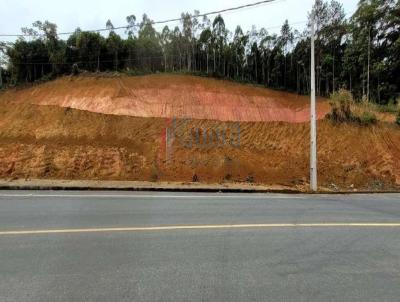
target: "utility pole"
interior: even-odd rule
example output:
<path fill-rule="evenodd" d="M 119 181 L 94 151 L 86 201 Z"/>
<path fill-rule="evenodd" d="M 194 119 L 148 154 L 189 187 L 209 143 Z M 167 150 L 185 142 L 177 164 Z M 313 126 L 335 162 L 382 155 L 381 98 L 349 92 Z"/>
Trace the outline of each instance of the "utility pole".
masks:
<path fill-rule="evenodd" d="M 3 65 L 2 58 L 2 50 L 0 47 L 0 89 L 1 89 L 3 85 L 2 76 L 2 63 Z"/>
<path fill-rule="evenodd" d="M 316 113 L 316 102 L 315 79 L 315 11 L 314 8 L 312 12 L 311 33 L 311 130 L 310 153 L 310 187 L 311 191 L 316 192 L 318 188 L 317 181 L 317 136 Z"/>

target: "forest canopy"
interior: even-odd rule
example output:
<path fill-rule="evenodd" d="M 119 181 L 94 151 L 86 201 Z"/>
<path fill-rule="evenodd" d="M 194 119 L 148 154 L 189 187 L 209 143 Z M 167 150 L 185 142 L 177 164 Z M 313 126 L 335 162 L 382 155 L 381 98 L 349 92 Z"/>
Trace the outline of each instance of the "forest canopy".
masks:
<path fill-rule="evenodd" d="M 71 73 L 77 70 L 95 72 L 117 71 L 135 74 L 162 72 L 182 72 L 207 75 L 263 85 L 267 87 L 308 94 L 310 90 L 310 25 L 302 32 L 292 29 L 288 21 L 283 24 L 279 34 L 270 34 L 267 29 L 254 27 L 245 33 L 239 25 L 232 33 L 226 27 L 223 17 L 219 15 L 212 20 L 200 16 L 199 10 L 192 13 L 182 13 L 180 26 L 171 28 L 166 26 L 160 31 L 155 30 L 153 22 L 145 13 L 140 21 L 133 15 L 126 17 L 126 31 L 119 34 L 110 20 L 106 22 L 107 34 L 84 31 L 78 28 L 64 40 L 57 34 L 57 25 L 48 21 L 34 23 L 31 28 L 21 28 L 24 35 L 13 43 L 0 42 L 0 52 L 4 58 L 0 85 L 11 86 Z M 340 2 L 318 0 L 314 8 L 317 28 L 316 41 L 316 84 L 317 94 L 326 96 L 342 88 L 350 90 L 357 99 L 370 99 L 382 105 L 399 98 L 400 81 L 400 1 L 390 0 L 361 0 L 352 16 L 347 17 Z"/>

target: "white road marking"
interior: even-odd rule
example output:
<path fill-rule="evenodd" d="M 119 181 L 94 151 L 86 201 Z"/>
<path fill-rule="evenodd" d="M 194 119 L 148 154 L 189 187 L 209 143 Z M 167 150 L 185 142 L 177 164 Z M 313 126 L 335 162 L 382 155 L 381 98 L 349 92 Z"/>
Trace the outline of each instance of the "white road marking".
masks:
<path fill-rule="evenodd" d="M 287 224 L 248 224 L 226 225 L 187 225 L 173 226 L 139 227 L 111 228 L 96 228 L 76 229 L 28 230 L 0 231 L 0 236 L 21 235 L 59 234 L 93 233 L 103 233 L 126 232 L 143 232 L 166 231 L 193 230 L 233 229 L 259 229 L 294 228 L 400 228 L 400 223 L 301 223 L 293 224 L 289 223 Z"/>
<path fill-rule="evenodd" d="M 27 198 L 31 197 L 40 198 L 50 197 L 53 198 L 129 198 L 145 198 L 154 199 L 158 198 L 171 199 L 175 198 L 178 199 L 213 199 L 217 198 L 222 199 L 289 199 L 304 199 L 304 196 L 296 196 L 292 195 L 288 196 L 276 195 L 262 195 L 264 196 L 256 195 L 245 195 L 239 196 L 235 195 L 126 195 L 118 194 L 114 195 L 110 194 L 94 195 L 89 194 L 85 195 L 79 194 L 64 194 L 66 195 L 58 194 L 0 194 L 0 197 L 20 197 Z"/>

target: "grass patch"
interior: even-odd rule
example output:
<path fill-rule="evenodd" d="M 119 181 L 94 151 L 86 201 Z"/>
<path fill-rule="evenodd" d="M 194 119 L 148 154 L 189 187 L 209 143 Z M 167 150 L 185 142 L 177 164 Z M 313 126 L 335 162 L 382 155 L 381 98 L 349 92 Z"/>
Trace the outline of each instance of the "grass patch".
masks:
<path fill-rule="evenodd" d="M 365 125 L 376 124 L 377 122 L 377 118 L 375 114 L 371 112 L 367 111 L 364 112 L 363 111 L 359 117 L 359 122 L 361 125 Z"/>
<path fill-rule="evenodd" d="M 395 113 L 399 112 L 400 108 L 400 99 L 396 100 L 390 100 L 388 104 L 384 105 L 373 103 L 369 103 L 370 105 L 375 111 L 385 113 Z"/>
<path fill-rule="evenodd" d="M 331 112 L 327 116 L 328 119 L 335 122 L 342 123 L 348 122 L 355 123 L 366 126 L 369 125 L 376 124 L 378 120 L 375 112 L 378 110 L 374 107 L 375 104 L 365 102 L 355 102 L 355 101 L 350 91 L 342 89 L 338 91 L 333 93 L 330 98 Z"/>

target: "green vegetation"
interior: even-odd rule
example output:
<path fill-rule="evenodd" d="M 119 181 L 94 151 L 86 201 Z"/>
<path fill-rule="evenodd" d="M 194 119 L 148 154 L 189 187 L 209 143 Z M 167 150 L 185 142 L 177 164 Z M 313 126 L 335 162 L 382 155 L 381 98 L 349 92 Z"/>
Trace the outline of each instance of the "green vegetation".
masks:
<path fill-rule="evenodd" d="M 305 94 L 310 93 L 310 42 L 308 29 L 303 32 L 294 31 L 286 20 L 279 35 L 271 34 L 264 28 L 244 32 L 239 25 L 234 32 L 229 32 L 222 17 L 218 16 L 213 20 L 200 17 L 196 10 L 193 14 L 183 12 L 181 26 L 172 28 L 164 27 L 160 33 L 153 26 L 152 20 L 145 14 L 140 22 L 134 15 L 126 17 L 126 31 L 117 31 L 109 19 L 106 24 L 107 31 L 102 34 L 95 32 L 85 32 L 78 28 L 69 36 L 58 37 L 56 23 L 36 21 L 31 28 L 22 28 L 23 33 L 29 38 L 19 38 L 14 44 L 0 43 L 0 51 L 7 65 L 0 78 L 6 86 L 29 82 L 33 82 L 45 77 L 76 73 L 78 70 L 95 71 L 116 71 L 137 74 L 160 72 L 184 72 L 232 79 Z M 400 32 L 398 28 L 400 21 L 400 2 L 393 0 L 361 0 L 355 13 L 348 20 L 341 4 L 335 0 L 330 1 L 318 0 L 315 7 L 318 26 L 316 45 L 316 90 L 318 95 L 328 96 L 343 86 L 352 93 L 356 99 L 366 98 L 384 106 L 398 95 L 400 84 Z M 379 107 L 382 111 L 390 107 Z"/>
<path fill-rule="evenodd" d="M 378 112 L 389 113 L 397 113 L 400 109 L 400 105 L 399 100 L 396 101 L 392 99 L 386 104 L 382 104 L 370 103 L 370 106 L 373 107 L 374 110 Z"/>
<path fill-rule="evenodd" d="M 354 117 L 351 110 L 351 107 L 354 103 L 353 97 L 350 91 L 344 90 L 343 89 L 333 93 L 330 98 L 330 103 L 332 110 L 330 114 L 328 114 L 328 118 L 336 122 L 340 122 L 353 121 Z"/>
<path fill-rule="evenodd" d="M 377 123 L 377 119 L 376 115 L 373 112 L 369 111 L 366 111 L 362 112 L 358 119 L 360 124 L 362 125 L 366 125 L 375 124 Z"/>
<path fill-rule="evenodd" d="M 353 96 L 350 91 L 342 89 L 337 92 L 333 93 L 330 98 L 330 104 L 333 110 L 327 116 L 327 118 L 335 122 L 351 122 L 358 123 L 361 125 L 367 125 L 374 124 L 378 121 L 373 109 L 374 106 L 364 102 L 355 103 Z"/>
<path fill-rule="evenodd" d="M 396 118 L 396 124 L 400 126 L 400 109 L 399 111 Z"/>

